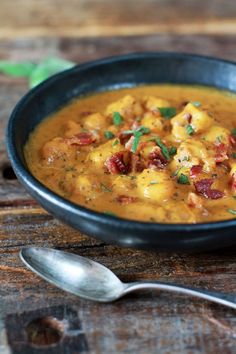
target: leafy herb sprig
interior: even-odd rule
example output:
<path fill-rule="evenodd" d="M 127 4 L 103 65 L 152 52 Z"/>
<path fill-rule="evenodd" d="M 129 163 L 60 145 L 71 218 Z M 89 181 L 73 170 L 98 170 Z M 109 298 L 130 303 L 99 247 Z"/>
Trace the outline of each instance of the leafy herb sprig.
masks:
<path fill-rule="evenodd" d="M 51 76 L 61 71 L 71 68 L 77 64 L 75 63 L 61 58 L 55 57 L 49 57 L 44 59 L 38 64 L 29 61 L 19 62 L 15 62 L 4 60 L 0 61 L 0 72 L 7 75 L 14 77 L 24 77 L 28 79 L 29 86 L 30 88 L 34 87 Z"/>

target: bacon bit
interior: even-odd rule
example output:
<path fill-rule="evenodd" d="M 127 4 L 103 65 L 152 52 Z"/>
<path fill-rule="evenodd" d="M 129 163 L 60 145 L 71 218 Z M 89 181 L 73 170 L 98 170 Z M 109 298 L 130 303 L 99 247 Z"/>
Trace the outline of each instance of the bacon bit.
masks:
<path fill-rule="evenodd" d="M 202 171 L 202 166 L 200 165 L 195 165 L 191 167 L 190 172 L 190 178 L 196 178 L 198 174 L 200 174 Z"/>
<path fill-rule="evenodd" d="M 123 195 L 119 195 L 116 199 L 119 203 L 124 204 L 129 204 L 137 201 L 137 198 L 129 196 Z"/>
<path fill-rule="evenodd" d="M 134 140 L 134 136 L 131 136 L 127 142 L 125 144 L 125 148 L 130 151 L 132 147 Z"/>
<path fill-rule="evenodd" d="M 131 159 L 131 171 L 134 172 L 141 172 L 143 171 L 145 167 L 142 161 L 141 160 L 140 156 L 136 154 L 132 154 Z"/>
<path fill-rule="evenodd" d="M 168 162 L 163 155 L 160 148 L 158 147 L 154 147 L 154 148 L 150 154 L 149 156 L 148 167 L 148 168 L 155 169 L 164 169 Z"/>
<path fill-rule="evenodd" d="M 75 145 L 84 146 L 89 145 L 95 141 L 96 139 L 96 138 L 92 133 L 88 132 L 82 132 L 80 133 L 75 135 L 70 138 L 65 139 L 65 142 L 69 145 Z"/>
<path fill-rule="evenodd" d="M 125 134 L 121 132 L 118 136 L 119 139 L 121 144 L 124 145 L 129 141 L 130 137 L 132 137 L 132 134 Z"/>
<path fill-rule="evenodd" d="M 204 196 L 205 198 L 212 199 L 218 199 L 223 197 L 224 195 L 224 193 L 216 189 L 211 189 L 211 185 L 213 184 L 213 179 L 202 179 L 202 180 L 195 182 L 194 183 L 195 188 L 197 193 Z"/>
<path fill-rule="evenodd" d="M 187 200 L 188 205 L 191 207 L 202 209 L 203 205 L 201 197 L 199 197 L 196 193 L 192 192 L 191 191 L 188 195 Z"/>
<path fill-rule="evenodd" d="M 227 152 L 228 152 L 228 148 L 226 144 L 222 143 L 221 143 L 217 145 L 216 146 L 216 152 L 215 159 L 216 163 L 219 163 L 224 161 L 228 159 Z"/>
<path fill-rule="evenodd" d="M 126 151 L 121 151 L 123 152 L 118 152 L 113 155 L 105 161 L 105 166 L 110 173 L 113 174 L 126 174 L 129 172 L 130 168 L 130 163 L 131 153 Z"/>

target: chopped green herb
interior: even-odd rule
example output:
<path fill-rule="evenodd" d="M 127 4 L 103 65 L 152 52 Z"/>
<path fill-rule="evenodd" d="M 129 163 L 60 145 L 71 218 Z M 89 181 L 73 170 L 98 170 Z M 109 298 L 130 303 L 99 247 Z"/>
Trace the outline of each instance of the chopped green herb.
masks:
<path fill-rule="evenodd" d="M 178 168 L 175 172 L 173 172 L 171 176 L 174 177 L 175 177 L 179 174 L 180 170 L 184 167 L 182 167 Z"/>
<path fill-rule="evenodd" d="M 104 135 L 106 139 L 110 139 L 114 138 L 115 135 L 110 131 L 106 131 L 105 130 Z"/>
<path fill-rule="evenodd" d="M 193 135 L 195 131 L 194 130 L 193 128 L 189 123 L 186 127 L 186 131 L 188 135 Z"/>
<path fill-rule="evenodd" d="M 158 107 L 158 109 L 160 112 L 162 117 L 166 119 L 170 119 L 176 115 L 176 108 L 172 107 Z"/>
<path fill-rule="evenodd" d="M 234 128 L 231 130 L 231 134 L 235 137 L 236 137 L 236 128 Z"/>
<path fill-rule="evenodd" d="M 127 130 L 122 132 L 122 134 L 128 135 L 130 134 L 134 134 L 136 132 L 141 132 L 142 134 L 146 134 L 150 133 L 150 129 L 144 126 L 141 126 L 139 127 L 135 130 Z"/>
<path fill-rule="evenodd" d="M 141 132 L 142 134 L 146 134 L 150 133 L 150 128 L 148 128 L 144 126 L 140 126 L 136 131 L 137 132 Z"/>
<path fill-rule="evenodd" d="M 235 195 L 231 197 L 235 198 L 233 199 L 236 199 L 236 195 Z"/>
<path fill-rule="evenodd" d="M 150 185 L 154 185 L 159 183 L 158 182 L 154 180 L 152 181 L 150 181 Z"/>
<path fill-rule="evenodd" d="M 136 132 L 138 131 L 134 132 L 134 138 L 133 143 L 131 148 L 131 152 L 134 153 L 135 153 L 138 147 L 140 139 L 142 135 L 142 133 L 140 132 Z"/>
<path fill-rule="evenodd" d="M 112 147 L 117 146 L 115 145 L 119 144 L 119 139 L 115 139 L 113 143 L 112 142 Z"/>
<path fill-rule="evenodd" d="M 188 156 L 184 156 L 185 157 L 181 160 L 183 161 L 189 161 L 190 159 L 190 157 Z"/>
<path fill-rule="evenodd" d="M 123 118 L 119 112 L 114 112 L 113 115 L 113 122 L 115 126 L 118 126 L 122 124 L 124 120 Z"/>
<path fill-rule="evenodd" d="M 118 216 L 116 214 L 110 211 L 104 211 L 104 214 L 115 217 Z"/>
<path fill-rule="evenodd" d="M 216 141 L 218 144 L 222 143 L 223 136 L 221 135 L 216 137 Z"/>
<path fill-rule="evenodd" d="M 166 145 L 162 142 L 160 138 L 157 137 L 155 140 L 157 145 L 160 147 L 163 155 L 167 160 L 170 160 L 170 156 L 169 151 Z"/>
<path fill-rule="evenodd" d="M 235 215 L 236 215 L 236 210 L 232 209 L 228 209 L 227 211 L 232 214 Z"/>
<path fill-rule="evenodd" d="M 190 184 L 189 180 L 187 175 L 181 173 L 179 177 L 178 178 L 177 182 L 180 184 Z"/>
<path fill-rule="evenodd" d="M 169 152 L 170 156 L 174 156 L 176 154 L 177 150 L 177 148 L 173 146 L 169 149 Z"/>
<path fill-rule="evenodd" d="M 236 153 L 232 153 L 231 157 L 232 156 L 235 160 L 236 158 Z"/>
<path fill-rule="evenodd" d="M 101 189 L 105 192 L 112 192 L 112 189 L 106 186 L 105 184 L 101 183 L 100 182 Z"/>
<path fill-rule="evenodd" d="M 196 107 L 200 107 L 201 106 L 201 102 L 197 101 L 192 101 L 194 102 L 190 102 Z"/>

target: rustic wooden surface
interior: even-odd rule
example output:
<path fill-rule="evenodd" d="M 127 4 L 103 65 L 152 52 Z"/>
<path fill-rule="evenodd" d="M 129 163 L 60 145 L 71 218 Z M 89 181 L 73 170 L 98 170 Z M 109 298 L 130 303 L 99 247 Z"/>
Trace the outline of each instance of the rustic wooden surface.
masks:
<path fill-rule="evenodd" d="M 64 225 L 45 212 L 25 191 L 11 173 L 4 143 L 4 133 L 8 117 L 14 105 L 27 90 L 27 83 L 22 79 L 14 79 L 0 76 L 0 281 L 0 354 L 75 353 L 109 354 L 114 353 L 149 354 L 235 353 L 236 341 L 236 320 L 235 311 L 202 301 L 194 300 L 183 296 L 151 291 L 130 295 L 113 304 L 98 304 L 83 300 L 59 290 L 40 279 L 25 268 L 17 255 L 21 247 L 27 245 L 50 247 L 71 251 L 98 261 L 109 267 L 124 281 L 153 278 L 232 293 L 236 291 L 236 268 L 235 247 L 203 254 L 169 254 L 118 248 L 88 237 Z M 2 0 L 0 15 L 0 59 L 22 60 L 27 59 L 37 61 L 48 55 L 58 55 L 79 62 L 106 56 L 134 51 L 154 51 L 159 50 L 192 52 L 216 56 L 236 60 L 236 1 L 207 1 L 180 0 L 177 12 L 175 0 L 157 1 L 120 1 L 111 6 L 109 0 L 95 0 L 63 2 L 59 0 L 50 1 L 22 0 L 10 1 Z M 60 344 L 39 349 L 27 342 L 25 328 L 35 318 L 49 316 L 69 322 L 69 328 Z M 150 16 L 142 16 L 147 7 Z M 63 11 L 55 11 L 61 7 Z"/>

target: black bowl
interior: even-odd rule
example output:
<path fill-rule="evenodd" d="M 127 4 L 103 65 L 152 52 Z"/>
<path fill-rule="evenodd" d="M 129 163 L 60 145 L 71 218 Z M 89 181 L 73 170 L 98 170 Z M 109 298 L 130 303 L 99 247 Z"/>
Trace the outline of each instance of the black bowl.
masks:
<path fill-rule="evenodd" d="M 104 59 L 84 64 L 56 75 L 41 84 L 24 96 L 15 108 L 10 118 L 7 130 L 7 149 L 14 170 L 18 178 L 32 196 L 48 211 L 66 223 L 83 232 L 109 243 L 114 243 L 122 246 L 146 249 L 169 250 L 188 250 L 195 251 L 224 247 L 236 243 L 236 220 L 232 220 L 216 222 L 195 224 L 172 224 L 150 223 L 131 221 L 98 213 L 77 205 L 59 196 L 44 186 L 33 177 L 27 166 L 23 152 L 23 147 L 27 140 L 31 131 L 47 116 L 75 97 L 89 93 L 144 84 L 165 83 L 198 84 L 211 86 L 236 91 L 236 64 L 228 61 L 188 54 L 170 53 L 138 53 Z"/>

